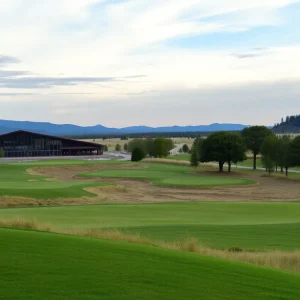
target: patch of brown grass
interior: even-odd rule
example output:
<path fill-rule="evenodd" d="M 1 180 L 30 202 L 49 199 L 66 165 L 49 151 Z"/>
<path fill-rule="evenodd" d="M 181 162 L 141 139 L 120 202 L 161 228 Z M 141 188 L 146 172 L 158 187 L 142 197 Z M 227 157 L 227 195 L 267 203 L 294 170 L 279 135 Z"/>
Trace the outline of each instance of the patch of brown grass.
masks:
<path fill-rule="evenodd" d="M 7 228 L 26 229 L 31 230 L 42 231 L 53 232 L 53 230 L 50 225 L 46 224 L 42 224 L 38 223 L 35 219 L 31 220 L 27 220 L 20 218 L 16 218 L 14 219 L 0 219 L 0 227 Z"/>
<path fill-rule="evenodd" d="M 186 166 L 188 165 L 189 167 L 190 163 L 189 161 L 182 161 L 170 159 L 162 158 L 147 158 L 142 161 L 144 162 L 161 163 L 177 165 L 182 165 Z"/>
<path fill-rule="evenodd" d="M 242 262 L 265 267 L 270 267 L 278 269 L 296 272 L 300 272 L 300 251 L 278 251 L 252 252 L 241 249 L 237 252 L 230 249 L 225 249 L 225 250 L 209 248 L 199 244 L 196 238 L 189 237 L 184 240 L 176 242 L 169 242 L 157 241 L 147 237 L 144 237 L 138 234 L 129 234 L 113 229 L 105 229 L 65 230 L 58 230 L 48 225 L 38 223 L 35 219 L 30 221 L 19 218 L 16 219 L 0 220 L 0 227 L 42 231 L 93 238 L 117 241 L 120 241 L 157 247 L 173 250 L 190 252 L 200 254 L 206 256 L 211 256 L 229 260 Z"/>

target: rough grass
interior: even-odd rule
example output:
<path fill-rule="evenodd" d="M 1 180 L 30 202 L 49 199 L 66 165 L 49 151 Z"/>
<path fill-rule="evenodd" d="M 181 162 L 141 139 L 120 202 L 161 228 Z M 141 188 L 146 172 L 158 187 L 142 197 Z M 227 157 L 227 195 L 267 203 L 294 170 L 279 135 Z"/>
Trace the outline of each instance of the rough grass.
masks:
<path fill-rule="evenodd" d="M 206 187 L 218 186 L 237 185 L 242 185 L 253 184 L 254 181 L 238 177 L 222 176 L 224 177 L 209 175 L 200 175 L 193 173 L 192 169 L 188 167 L 164 164 L 149 164 L 147 169 L 127 169 L 123 168 L 122 170 L 114 169 L 97 170 L 97 171 L 83 173 L 79 174 L 80 176 L 94 178 L 92 177 L 113 178 L 125 178 L 150 180 L 153 184 L 163 186 Z"/>
<path fill-rule="evenodd" d="M 47 223 L 60 229 L 66 229 L 79 230 L 92 228 L 97 229 L 116 229 L 128 234 L 138 234 L 143 237 L 170 242 L 183 240 L 188 236 L 192 236 L 198 239 L 200 243 L 213 248 L 229 248 L 233 246 L 238 246 L 244 249 L 255 250 L 295 250 L 300 249 L 299 233 L 300 229 L 300 203 L 236 203 L 188 202 L 186 203 L 121 204 L 91 205 L 81 206 L 40 207 L 0 209 L 0 219 L 22 218 L 28 220 L 35 218 L 39 223 Z"/>
<path fill-rule="evenodd" d="M 196 238 L 190 237 L 179 241 L 167 242 L 156 240 L 142 236 L 138 234 L 130 234 L 114 229 L 105 229 L 101 230 L 97 229 L 73 230 L 59 230 L 47 224 L 41 224 L 34 220 L 26 220 L 19 218 L 16 219 L 0 220 L 0 227 L 5 228 L 10 228 L 31 230 L 56 233 L 108 240 L 119 241 L 162 248 L 172 250 L 176 250 L 195 253 L 207 256 L 211 256 L 234 261 L 238 261 L 252 264 L 260 266 L 269 267 L 296 272 L 300 272 L 300 251 L 248 251 L 238 247 L 233 247 L 221 250 L 208 247 L 201 245 Z"/>
<path fill-rule="evenodd" d="M 160 163 L 176 165 L 190 166 L 190 162 L 183 160 L 178 160 L 172 159 L 169 157 L 167 158 L 147 158 L 143 160 L 143 162 L 156 163 Z"/>

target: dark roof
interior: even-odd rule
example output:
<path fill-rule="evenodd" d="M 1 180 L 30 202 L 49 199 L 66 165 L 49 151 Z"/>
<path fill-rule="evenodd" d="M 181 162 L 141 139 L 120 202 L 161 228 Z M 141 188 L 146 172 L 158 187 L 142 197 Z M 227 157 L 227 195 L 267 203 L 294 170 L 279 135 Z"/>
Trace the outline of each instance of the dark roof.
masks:
<path fill-rule="evenodd" d="M 35 135 L 39 135 L 40 136 L 54 138 L 62 140 L 74 142 L 86 144 L 86 145 L 96 147 L 102 146 L 102 144 L 95 143 L 83 141 L 67 138 L 56 136 L 45 134 L 33 132 L 28 131 L 24 130 L 18 130 L 3 134 L 2 135 L 1 133 L 0 138 L 11 134 L 18 133 L 27 133 Z"/>

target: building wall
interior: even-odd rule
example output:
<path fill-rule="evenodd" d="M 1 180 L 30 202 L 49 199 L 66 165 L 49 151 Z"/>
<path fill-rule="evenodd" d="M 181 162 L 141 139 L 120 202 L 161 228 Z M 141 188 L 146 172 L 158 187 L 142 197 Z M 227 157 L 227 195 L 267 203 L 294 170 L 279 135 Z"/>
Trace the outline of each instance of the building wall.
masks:
<path fill-rule="evenodd" d="M 4 135 L 0 136 L 0 148 L 4 150 L 5 157 L 40 156 L 52 156 L 75 155 L 83 155 L 102 154 L 102 145 L 98 146 L 73 140 L 62 139 L 58 137 L 47 136 L 28 132 L 19 131 Z"/>

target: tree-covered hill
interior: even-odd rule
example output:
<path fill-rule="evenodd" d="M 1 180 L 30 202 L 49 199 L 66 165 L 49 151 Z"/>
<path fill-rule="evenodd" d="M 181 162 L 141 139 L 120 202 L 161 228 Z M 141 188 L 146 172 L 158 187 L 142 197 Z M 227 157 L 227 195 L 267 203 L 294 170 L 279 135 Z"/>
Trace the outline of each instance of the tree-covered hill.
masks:
<path fill-rule="evenodd" d="M 282 118 L 280 123 L 276 124 L 273 129 L 274 132 L 277 133 L 300 133 L 300 115 L 295 115 L 293 116 L 288 116 L 284 119 Z"/>

